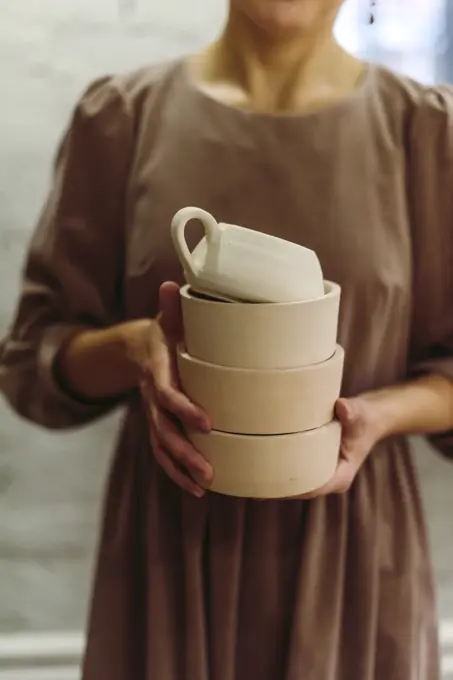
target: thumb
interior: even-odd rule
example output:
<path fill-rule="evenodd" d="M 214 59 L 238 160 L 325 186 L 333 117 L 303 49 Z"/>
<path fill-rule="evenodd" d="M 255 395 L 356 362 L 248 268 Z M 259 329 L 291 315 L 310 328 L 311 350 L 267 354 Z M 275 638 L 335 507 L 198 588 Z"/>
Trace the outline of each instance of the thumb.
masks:
<path fill-rule="evenodd" d="M 363 406 L 363 401 L 360 397 L 348 399 L 342 398 L 337 401 L 335 408 L 335 414 L 342 426 L 342 450 L 344 452 L 354 446 L 366 433 L 366 429 L 367 423 L 365 417 Z"/>
<path fill-rule="evenodd" d="M 357 409 L 355 408 L 354 399 L 339 398 L 335 405 L 335 415 L 336 417 L 344 427 L 351 427 L 355 422 L 357 418 Z"/>
<path fill-rule="evenodd" d="M 183 332 L 182 317 L 180 297 L 178 284 L 174 282 L 166 282 L 161 285 L 159 292 L 159 308 L 161 315 L 161 324 L 165 334 L 170 343 L 176 344 L 183 339 Z"/>

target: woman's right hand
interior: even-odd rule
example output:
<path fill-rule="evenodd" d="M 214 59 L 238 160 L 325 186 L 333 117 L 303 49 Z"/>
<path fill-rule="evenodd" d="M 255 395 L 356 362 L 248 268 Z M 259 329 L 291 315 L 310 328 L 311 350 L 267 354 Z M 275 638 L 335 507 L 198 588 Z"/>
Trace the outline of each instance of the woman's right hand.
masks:
<path fill-rule="evenodd" d="M 184 433 L 185 428 L 210 431 L 210 424 L 207 415 L 184 395 L 180 389 L 176 365 L 176 345 L 183 337 L 180 305 L 179 288 L 176 283 L 164 283 L 160 291 L 160 315 L 156 320 L 146 319 L 137 319 L 99 329 L 86 329 L 76 333 L 60 348 L 54 363 L 54 373 L 59 385 L 73 397 L 83 402 L 98 404 L 107 399 L 117 399 L 140 386 L 150 426 L 150 438 L 153 452 L 158 462 L 176 484 L 197 496 L 205 494 L 202 486 L 208 486 L 212 476 L 212 469 L 205 460 L 192 446 Z"/>
<path fill-rule="evenodd" d="M 162 285 L 160 291 L 160 313 L 158 319 L 152 323 L 147 333 L 146 350 L 141 359 L 141 390 L 148 416 L 150 441 L 153 453 L 158 463 L 175 483 L 183 489 L 200 498 L 205 492 L 201 484 L 209 485 L 212 478 L 212 469 L 202 455 L 196 451 L 184 433 L 185 428 L 209 432 L 210 428 L 209 418 L 202 409 L 192 403 L 180 388 L 175 352 L 177 344 L 183 338 L 179 290 L 178 284 L 169 282 Z"/>

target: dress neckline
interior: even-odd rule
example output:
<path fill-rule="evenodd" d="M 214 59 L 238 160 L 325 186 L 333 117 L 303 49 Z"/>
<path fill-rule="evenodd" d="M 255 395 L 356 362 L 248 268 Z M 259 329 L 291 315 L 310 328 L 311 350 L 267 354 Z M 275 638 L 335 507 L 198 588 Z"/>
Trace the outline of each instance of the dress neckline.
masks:
<path fill-rule="evenodd" d="M 291 122 L 316 121 L 322 118 L 342 113 L 348 110 L 360 100 L 366 98 L 374 83 L 377 66 L 371 62 L 364 62 L 365 67 L 358 84 L 350 93 L 331 104 L 306 111 L 289 113 L 265 113 L 239 108 L 221 101 L 210 95 L 199 87 L 190 71 L 189 56 L 179 60 L 178 68 L 179 74 L 192 96 L 197 98 L 204 106 L 219 114 L 240 120 L 252 122 Z"/>

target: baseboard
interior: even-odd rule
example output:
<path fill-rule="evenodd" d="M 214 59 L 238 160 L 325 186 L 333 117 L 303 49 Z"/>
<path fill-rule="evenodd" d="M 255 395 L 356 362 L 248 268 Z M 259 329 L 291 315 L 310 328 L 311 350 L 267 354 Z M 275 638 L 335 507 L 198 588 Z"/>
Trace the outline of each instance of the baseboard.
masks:
<path fill-rule="evenodd" d="M 85 636 L 81 631 L 56 632 L 46 632 L 0 635 L 0 680 L 80 680 L 80 663 L 85 649 Z M 453 619 L 443 621 L 440 626 L 440 637 L 442 652 L 442 658 L 443 680 L 453 680 Z"/>

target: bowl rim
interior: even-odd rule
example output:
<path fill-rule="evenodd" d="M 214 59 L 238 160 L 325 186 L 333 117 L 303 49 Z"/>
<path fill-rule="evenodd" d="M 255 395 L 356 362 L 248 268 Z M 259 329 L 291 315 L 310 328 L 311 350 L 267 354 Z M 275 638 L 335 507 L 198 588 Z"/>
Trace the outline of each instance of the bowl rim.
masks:
<path fill-rule="evenodd" d="M 208 370 L 239 375 L 246 375 L 254 378 L 258 374 L 267 376 L 286 375 L 284 374 L 295 373 L 306 374 L 311 372 L 315 373 L 318 370 L 325 364 L 344 363 L 345 353 L 344 348 L 337 342 L 334 353 L 327 359 L 313 364 L 279 369 L 266 368 L 262 369 L 258 368 L 253 368 L 231 367 L 205 361 L 189 354 L 183 341 L 177 344 L 177 357 L 183 361 L 197 365 L 201 365 Z"/>
<path fill-rule="evenodd" d="M 324 296 L 305 300 L 286 302 L 268 302 L 264 303 L 250 302 L 227 302 L 219 300 L 211 300 L 205 299 L 191 295 L 192 286 L 186 283 L 180 287 L 180 296 L 186 300 L 194 304 L 209 306 L 213 307 L 216 306 L 237 306 L 248 309 L 277 308 L 299 306 L 306 306 L 324 303 L 333 299 L 340 297 L 341 292 L 341 288 L 338 283 L 325 279 L 324 284 L 325 292 Z"/>

